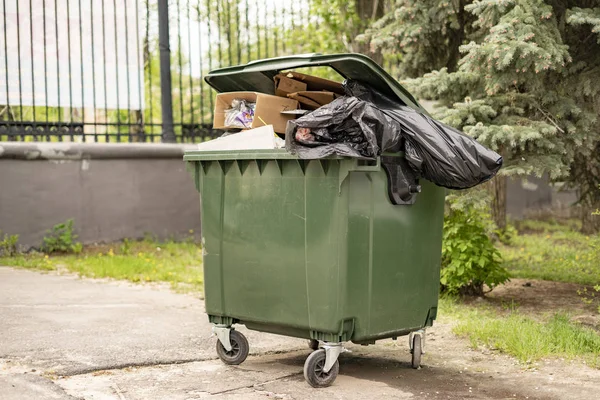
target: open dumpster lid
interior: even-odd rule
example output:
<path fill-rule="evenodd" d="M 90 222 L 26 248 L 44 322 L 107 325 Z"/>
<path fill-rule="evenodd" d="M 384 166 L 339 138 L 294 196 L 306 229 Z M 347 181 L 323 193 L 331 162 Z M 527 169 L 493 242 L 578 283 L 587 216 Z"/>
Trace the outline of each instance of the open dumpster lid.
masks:
<path fill-rule="evenodd" d="M 253 61 L 247 64 L 213 70 L 205 77 L 205 81 L 216 90 L 220 92 L 251 91 L 271 94 L 275 94 L 274 82 L 273 78 L 280 72 L 298 68 L 323 66 L 330 67 L 346 79 L 358 80 L 382 93 L 398 99 L 409 107 L 425 112 L 413 96 L 382 68 L 367 56 L 355 53 L 329 55 L 313 54 L 286 56 L 268 59 Z"/>

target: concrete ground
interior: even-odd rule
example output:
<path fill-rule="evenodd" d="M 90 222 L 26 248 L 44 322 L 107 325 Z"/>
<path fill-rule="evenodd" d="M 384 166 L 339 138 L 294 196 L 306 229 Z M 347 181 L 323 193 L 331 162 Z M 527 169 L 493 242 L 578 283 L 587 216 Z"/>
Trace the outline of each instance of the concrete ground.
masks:
<path fill-rule="evenodd" d="M 112 399 L 121 400 L 186 399 L 395 399 L 416 398 L 439 399 L 596 399 L 600 389 L 600 371 L 562 360 L 542 362 L 534 368 L 525 369 L 509 357 L 470 349 L 465 341 L 454 337 L 448 324 L 438 324 L 428 331 L 427 352 L 420 370 L 412 370 L 406 340 L 386 341 L 367 347 L 348 345 L 352 352 L 340 356 L 340 375 L 331 388 L 313 390 L 303 381 L 302 365 L 309 353 L 305 341 L 239 329 L 248 337 L 252 355 L 239 367 L 224 366 L 215 356 L 215 341 L 205 315 L 202 301 L 189 295 L 175 294 L 166 288 L 134 285 L 128 283 L 92 280 L 0 267 L 0 400 L 55 399 Z"/>

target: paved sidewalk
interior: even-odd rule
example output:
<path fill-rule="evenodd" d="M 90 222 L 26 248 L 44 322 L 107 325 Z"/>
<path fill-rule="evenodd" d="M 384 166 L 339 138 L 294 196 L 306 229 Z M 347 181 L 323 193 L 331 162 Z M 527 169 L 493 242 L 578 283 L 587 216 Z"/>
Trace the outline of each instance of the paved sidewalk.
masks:
<path fill-rule="evenodd" d="M 404 337 L 393 343 L 390 339 L 368 347 L 348 345 L 352 352 L 340 355 L 340 375 L 332 387 L 312 390 L 304 381 L 302 374 L 304 361 L 309 353 L 305 341 L 239 329 L 249 338 L 251 357 L 238 367 L 226 366 L 215 357 L 215 342 L 201 300 L 189 295 L 175 294 L 167 288 L 137 285 L 121 282 L 93 280 L 0 267 L 0 400 L 67 399 L 113 400 L 212 399 L 254 400 L 259 399 L 455 399 L 596 399 L 600 389 L 600 371 L 561 360 L 544 361 L 534 369 L 525 369 L 511 358 L 483 350 L 476 351 L 467 347 L 467 341 L 454 337 L 449 324 L 438 323 L 428 331 L 427 349 L 421 370 L 410 369 L 408 347 Z"/>
<path fill-rule="evenodd" d="M 83 280 L 71 275 L 61 276 L 5 267 L 0 267 L 0 360 L 13 366 L 26 365 L 28 369 L 54 376 L 67 376 L 123 367 L 179 363 L 215 359 L 215 341 L 201 300 L 189 295 L 179 295 L 167 289 L 100 280 Z M 251 344 L 251 354 L 306 348 L 305 341 L 247 331 L 242 327 Z M 42 381 L 32 378 L 25 380 L 21 377 L 16 380 L 15 387 L 34 386 Z M 6 374 L 0 376 L 0 400 L 6 393 Z"/>

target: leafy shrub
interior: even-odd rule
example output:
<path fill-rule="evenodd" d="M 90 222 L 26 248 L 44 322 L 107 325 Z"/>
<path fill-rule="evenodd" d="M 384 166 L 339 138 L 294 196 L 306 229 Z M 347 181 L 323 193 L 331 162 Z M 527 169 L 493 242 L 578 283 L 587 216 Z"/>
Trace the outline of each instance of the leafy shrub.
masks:
<path fill-rule="evenodd" d="M 477 295 L 484 295 L 484 284 L 492 289 L 496 286 L 506 282 L 509 278 L 509 274 L 501 265 L 501 255 L 486 232 L 486 228 L 481 213 L 472 209 L 455 210 L 450 210 L 444 221 L 444 227 L 442 251 L 442 262 L 441 279 L 442 291 L 452 294 Z"/>
<path fill-rule="evenodd" d="M 124 255 L 128 255 L 131 253 L 131 249 L 132 243 L 130 239 L 124 237 L 123 242 L 120 247 L 120 252 Z"/>
<path fill-rule="evenodd" d="M 587 304 L 590 304 L 597 300 L 597 310 L 600 314 L 600 284 L 595 284 L 589 292 L 585 287 L 582 289 L 577 291 L 578 295 L 582 296 L 582 300 Z M 594 260 L 600 260 L 600 236 L 597 236 L 590 244 L 592 251 L 590 257 Z"/>
<path fill-rule="evenodd" d="M 508 223 L 504 230 L 498 229 L 494 232 L 498 240 L 503 244 L 508 246 L 514 244 L 514 240 L 517 235 L 518 237 L 518 232 L 514 225 Z"/>
<path fill-rule="evenodd" d="M 47 235 L 43 239 L 43 244 L 41 249 L 43 252 L 48 254 L 53 253 L 80 253 L 82 249 L 82 244 L 75 241 L 78 236 L 73 233 L 73 219 L 69 219 L 64 223 L 57 224 L 52 229 L 47 231 Z"/>
<path fill-rule="evenodd" d="M 591 304 L 600 300 L 600 296 L 595 295 L 600 292 L 600 285 L 594 285 L 590 290 L 586 287 L 577 290 L 577 294 L 580 296 L 582 301 L 586 304 Z M 600 302 L 597 306 L 598 311 L 600 314 Z"/>
<path fill-rule="evenodd" d="M 17 244 L 19 239 L 19 235 L 14 235 L 2 234 L 2 231 L 0 231 L 0 255 L 10 257 L 15 255 L 18 253 L 18 249 Z"/>

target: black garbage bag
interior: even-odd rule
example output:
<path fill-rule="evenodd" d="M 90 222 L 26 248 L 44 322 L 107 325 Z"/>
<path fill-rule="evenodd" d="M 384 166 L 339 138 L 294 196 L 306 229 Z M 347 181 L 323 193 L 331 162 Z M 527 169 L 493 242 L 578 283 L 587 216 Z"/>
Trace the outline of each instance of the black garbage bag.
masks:
<path fill-rule="evenodd" d="M 371 103 L 359 99 L 355 97 L 343 96 L 324 106 L 289 123 L 286 130 L 286 147 L 301 158 L 308 159 L 314 159 L 323 158 L 334 154 L 344 156 L 373 159 L 383 152 L 398 146 L 401 139 L 399 125 Z M 304 133 L 302 128 L 307 128 L 311 131 Z"/>
<path fill-rule="evenodd" d="M 457 130 L 411 108 L 394 101 L 388 97 L 369 88 L 354 80 L 348 80 L 343 84 L 346 94 L 374 104 L 385 114 L 401 125 L 402 137 L 406 139 L 404 149 L 406 158 L 410 165 L 422 176 L 438 185 L 452 189 L 466 189 L 482 183 L 492 178 L 502 166 L 502 156 L 480 144 L 474 139 Z"/>
<path fill-rule="evenodd" d="M 346 95 L 298 119 L 288 127 L 286 134 L 287 148 L 301 158 L 321 158 L 334 154 L 372 159 L 384 152 L 404 150 L 406 159 L 418 175 L 438 185 L 452 189 L 466 189 L 487 181 L 495 175 L 502 165 L 502 156 L 486 148 L 459 131 L 367 87 L 356 81 L 348 80 L 344 84 Z M 309 128 L 314 140 L 306 132 L 300 139 L 308 138 L 313 140 L 296 140 L 297 128 Z M 363 138 L 359 143 L 356 132 L 357 127 L 362 131 Z M 352 135 L 344 134 L 344 129 L 352 130 Z M 353 143 L 347 140 L 352 137 Z"/>

